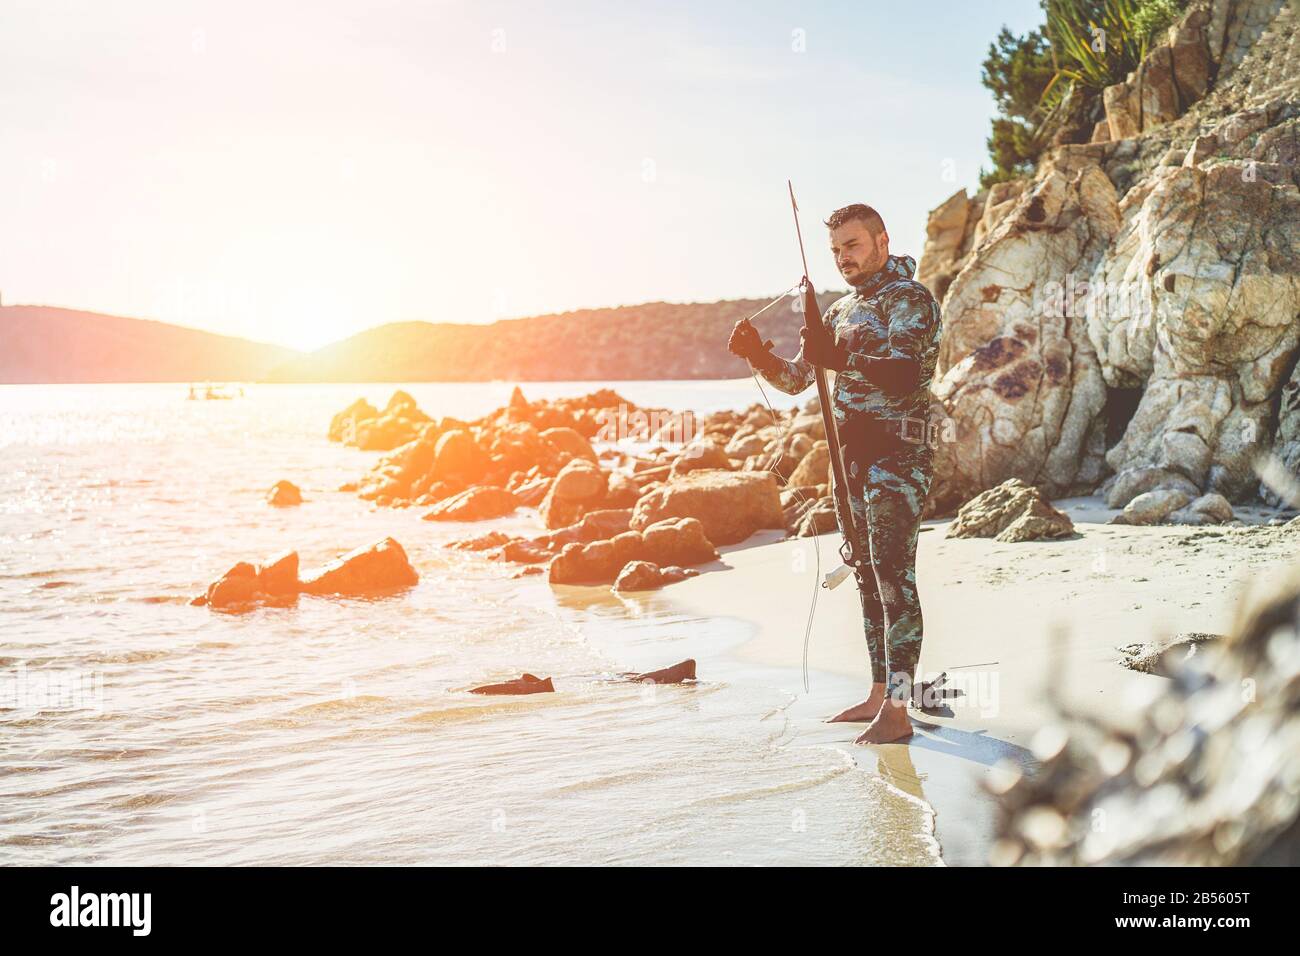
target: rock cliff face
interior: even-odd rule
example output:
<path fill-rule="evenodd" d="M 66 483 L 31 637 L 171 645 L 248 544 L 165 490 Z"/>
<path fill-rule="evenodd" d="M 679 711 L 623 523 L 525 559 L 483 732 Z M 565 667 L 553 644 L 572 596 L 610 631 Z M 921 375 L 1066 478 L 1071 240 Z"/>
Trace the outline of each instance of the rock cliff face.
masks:
<path fill-rule="evenodd" d="M 1052 496 L 1102 491 L 1113 508 L 1154 489 L 1178 489 L 1193 499 L 1213 492 L 1239 503 L 1261 494 L 1258 472 L 1271 453 L 1293 475 L 1300 464 L 1300 383 L 1294 375 L 1300 340 L 1300 41 L 1296 13 L 1282 0 L 1208 0 L 1193 6 L 1125 81 L 1105 91 L 1106 122 L 1098 123 L 1091 142 L 1057 146 L 1044 156 L 1034 176 L 969 197 L 962 190 L 932 211 L 918 277 L 943 299 L 944 329 L 934 399 L 955 425 L 936 451 L 931 511 L 942 514 L 1011 477 L 1030 482 Z"/>

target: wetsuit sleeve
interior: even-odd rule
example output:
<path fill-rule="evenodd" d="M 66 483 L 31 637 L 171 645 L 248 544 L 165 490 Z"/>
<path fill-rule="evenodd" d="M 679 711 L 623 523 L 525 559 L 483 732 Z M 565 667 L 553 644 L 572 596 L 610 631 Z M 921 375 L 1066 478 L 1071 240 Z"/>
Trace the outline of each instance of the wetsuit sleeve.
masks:
<path fill-rule="evenodd" d="M 768 382 L 780 391 L 793 395 L 799 394 L 813 384 L 815 371 L 815 367 L 803 357 L 803 348 L 801 344 L 799 351 L 794 359 L 785 359 L 768 352 L 756 363 L 751 362 L 751 366 Z M 825 327 L 830 328 L 830 316 L 834 307 L 821 316 Z"/>
<path fill-rule="evenodd" d="M 940 320 L 940 310 L 933 296 L 908 289 L 894 297 L 889 310 L 889 336 L 886 354 L 877 356 L 854 352 L 849 353 L 848 367 L 888 393 L 904 395 L 919 388 L 928 355 L 935 347 Z"/>
<path fill-rule="evenodd" d="M 783 392 L 793 395 L 800 393 L 813 383 L 814 367 L 802 357 L 802 346 L 797 356 L 792 360 L 784 359 L 769 352 L 758 364 L 750 364 L 767 381 L 774 387 Z"/>

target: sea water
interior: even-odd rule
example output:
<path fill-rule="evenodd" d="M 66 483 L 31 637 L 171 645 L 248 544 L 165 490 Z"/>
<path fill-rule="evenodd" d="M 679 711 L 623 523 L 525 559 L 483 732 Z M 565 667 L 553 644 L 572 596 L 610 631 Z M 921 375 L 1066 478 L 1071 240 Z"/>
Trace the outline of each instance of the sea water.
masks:
<path fill-rule="evenodd" d="M 188 401 L 184 385 L 1 386 L 0 399 L 0 864 L 849 864 L 934 862 L 927 811 L 834 748 L 812 743 L 787 714 L 794 697 L 727 656 L 751 631 L 744 620 L 684 616 L 673 608 L 670 588 L 648 600 L 624 601 L 605 588 L 560 588 L 444 544 L 492 528 L 533 535 L 541 528 L 533 511 L 478 525 L 421 521 L 422 508 L 379 509 L 338 487 L 363 475 L 381 456 L 326 441 L 329 418 L 359 396 L 381 407 L 397 385 L 235 385 L 230 401 Z M 374 600 L 303 598 L 295 605 L 226 615 L 187 603 L 232 564 L 295 548 L 305 569 L 386 536 L 399 540 L 421 576 L 413 590 Z M 751 380 L 612 384 L 640 405 L 706 411 L 747 406 L 760 398 Z M 512 383 L 402 385 L 429 415 L 473 418 L 507 402 Z M 699 684 L 657 687 L 619 682 L 621 671 L 688 657 L 702 660 Z M 517 677 L 523 671 L 554 678 L 557 694 L 485 699 L 465 693 L 474 684 Z M 282 478 L 303 488 L 302 506 L 275 510 L 264 503 L 266 489 Z M 582 394 L 597 383 L 524 384 L 529 399 Z"/>

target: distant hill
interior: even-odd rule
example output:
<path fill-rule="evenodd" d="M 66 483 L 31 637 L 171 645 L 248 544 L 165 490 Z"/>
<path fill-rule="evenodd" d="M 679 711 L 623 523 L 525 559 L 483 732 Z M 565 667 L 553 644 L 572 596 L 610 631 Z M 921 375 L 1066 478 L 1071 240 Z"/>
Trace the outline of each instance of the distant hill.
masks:
<path fill-rule="evenodd" d="M 637 380 L 742 377 L 749 367 L 725 349 L 733 323 L 766 305 L 765 299 L 743 299 L 709 303 L 673 304 L 664 302 L 577 311 L 476 325 L 412 322 L 383 325 L 289 361 L 270 372 L 267 380 L 279 382 Z M 775 306 L 754 322 L 762 334 L 773 341 L 778 354 L 793 355 L 798 349 L 801 319 L 786 302 Z M 844 293 L 830 291 L 820 296 L 823 308 Z"/>
<path fill-rule="evenodd" d="M 45 306 L 9 306 L 0 308 L 0 383 L 81 383 L 126 382 L 254 381 L 263 379 L 270 370 L 302 354 L 294 350 L 153 321 Z"/>

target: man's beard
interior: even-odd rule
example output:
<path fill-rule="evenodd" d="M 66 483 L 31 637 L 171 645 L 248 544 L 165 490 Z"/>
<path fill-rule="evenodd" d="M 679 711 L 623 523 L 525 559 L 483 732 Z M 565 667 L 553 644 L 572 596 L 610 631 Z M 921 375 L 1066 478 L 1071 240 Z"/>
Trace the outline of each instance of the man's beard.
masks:
<path fill-rule="evenodd" d="M 864 284 L 884 266 L 886 260 L 882 259 L 879 265 L 872 267 L 871 263 L 865 263 L 860 266 L 855 264 L 852 272 L 845 272 L 843 268 L 839 269 L 842 276 L 851 286 L 860 286 Z"/>

